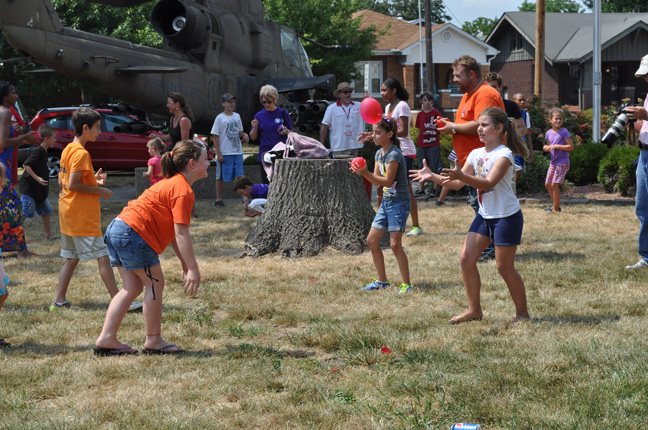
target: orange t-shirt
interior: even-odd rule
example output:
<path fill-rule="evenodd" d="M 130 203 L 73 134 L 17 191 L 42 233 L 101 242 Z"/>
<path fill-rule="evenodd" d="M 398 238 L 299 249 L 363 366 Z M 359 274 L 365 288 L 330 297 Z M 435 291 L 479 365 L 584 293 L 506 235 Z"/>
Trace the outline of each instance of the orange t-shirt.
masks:
<path fill-rule="evenodd" d="M 494 88 L 482 82 L 472 93 L 465 93 L 462 98 L 456 113 L 456 124 L 466 123 L 477 120 L 481 112 L 488 107 L 499 107 L 503 110 L 505 110 L 504 104 L 501 96 Z M 480 141 L 477 134 L 471 135 L 456 133 L 453 137 L 453 146 L 457 156 L 460 166 L 464 165 L 469 154 L 476 148 L 484 147 L 484 143 Z"/>
<path fill-rule="evenodd" d="M 86 149 L 79 143 L 74 142 L 67 145 L 61 154 L 59 180 L 61 180 L 62 186 L 59 196 L 59 209 L 60 231 L 68 236 L 85 237 L 102 237 L 101 224 L 100 199 L 99 194 L 90 194 L 68 190 L 69 176 L 72 172 L 83 171 L 81 182 L 86 185 L 97 187 L 97 184 L 90 155 Z"/>
<path fill-rule="evenodd" d="M 161 254 L 173 240 L 175 236 L 174 223 L 190 226 L 191 214 L 195 199 L 194 192 L 183 174 L 177 174 L 170 178 L 160 181 L 149 188 L 137 199 L 129 202 L 119 215 L 121 219 L 141 236 L 144 240 L 157 254 Z"/>

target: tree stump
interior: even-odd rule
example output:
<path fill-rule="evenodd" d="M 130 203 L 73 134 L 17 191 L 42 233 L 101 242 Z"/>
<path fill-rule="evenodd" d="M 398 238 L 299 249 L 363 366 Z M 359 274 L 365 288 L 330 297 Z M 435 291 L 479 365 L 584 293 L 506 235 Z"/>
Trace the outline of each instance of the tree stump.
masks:
<path fill-rule="evenodd" d="M 375 213 L 365 191 L 361 177 L 349 171 L 349 160 L 339 159 L 283 159 L 275 161 L 275 169 L 264 213 L 246 239 L 244 255 L 255 257 L 279 251 L 283 257 L 305 257 L 317 255 L 323 247 L 330 246 L 347 254 L 359 254 L 368 249 L 366 239 Z"/>

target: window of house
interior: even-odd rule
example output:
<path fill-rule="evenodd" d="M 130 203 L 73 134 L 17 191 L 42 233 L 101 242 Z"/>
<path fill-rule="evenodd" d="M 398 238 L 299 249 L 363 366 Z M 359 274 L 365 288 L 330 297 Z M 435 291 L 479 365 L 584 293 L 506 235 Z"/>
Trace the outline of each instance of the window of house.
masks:
<path fill-rule="evenodd" d="M 510 45 L 511 51 L 522 50 L 523 48 L 523 44 L 524 40 L 521 34 L 517 33 L 518 32 L 513 32 L 511 36 L 511 41 L 510 39 L 511 47 Z"/>
<path fill-rule="evenodd" d="M 357 78 L 353 81 L 352 85 L 354 88 L 354 97 L 360 97 L 364 91 L 368 91 L 372 97 L 376 97 L 380 96 L 380 87 L 383 81 L 383 64 L 379 61 L 368 61 L 364 62 L 356 62 L 356 68 Z"/>

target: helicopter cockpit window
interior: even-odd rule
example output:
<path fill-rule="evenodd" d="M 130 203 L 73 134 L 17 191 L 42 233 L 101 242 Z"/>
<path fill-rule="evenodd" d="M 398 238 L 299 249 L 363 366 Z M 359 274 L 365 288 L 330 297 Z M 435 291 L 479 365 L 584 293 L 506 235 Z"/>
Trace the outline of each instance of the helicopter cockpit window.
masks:
<path fill-rule="evenodd" d="M 295 65 L 300 66 L 300 62 L 297 43 L 296 36 L 295 34 L 282 29 L 281 34 L 281 45 L 285 56 Z"/>
<path fill-rule="evenodd" d="M 310 62 L 308 58 L 307 54 L 302 44 L 301 45 L 301 41 L 297 40 L 297 43 L 299 47 L 299 51 L 302 62 L 302 70 L 305 76 L 312 76 L 312 71 L 310 66 Z"/>

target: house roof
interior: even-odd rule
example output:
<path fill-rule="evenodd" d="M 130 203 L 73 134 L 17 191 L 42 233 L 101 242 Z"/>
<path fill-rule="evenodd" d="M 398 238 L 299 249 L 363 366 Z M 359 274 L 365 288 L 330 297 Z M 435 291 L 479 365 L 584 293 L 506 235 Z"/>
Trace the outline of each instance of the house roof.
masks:
<path fill-rule="evenodd" d="M 545 13 L 545 57 L 549 63 L 560 62 L 585 62 L 592 56 L 593 46 L 594 16 L 590 13 Z M 600 18 L 600 36 L 601 48 L 604 49 L 638 28 L 648 30 L 648 13 L 601 13 Z M 490 43 L 507 23 L 517 30 L 535 49 L 535 26 L 536 16 L 535 12 L 505 12 L 486 39 L 486 43 Z"/>
<path fill-rule="evenodd" d="M 395 18 L 370 10 L 361 10 L 353 14 L 353 18 L 361 18 L 360 28 L 364 29 L 373 25 L 379 30 L 385 30 L 385 34 L 379 35 L 374 47 L 374 51 L 402 51 L 413 46 L 421 41 L 420 34 L 419 25 L 408 22 L 401 19 Z M 450 23 L 432 24 L 431 29 L 433 38 L 444 30 L 450 29 L 462 35 L 486 50 L 487 55 L 495 55 L 498 51 L 480 39 L 475 37 Z M 425 27 L 423 27 L 423 39 L 425 39 Z"/>
<path fill-rule="evenodd" d="M 361 18 L 360 28 L 363 29 L 373 25 L 379 30 L 386 30 L 385 34 L 378 36 L 374 50 L 402 50 L 420 41 L 419 26 L 416 24 L 412 24 L 401 19 L 395 18 L 370 10 L 362 10 L 354 13 L 353 18 Z M 449 24 L 438 24 L 432 26 L 432 33 L 443 27 Z M 423 34 L 425 37 L 425 28 L 423 28 Z"/>

